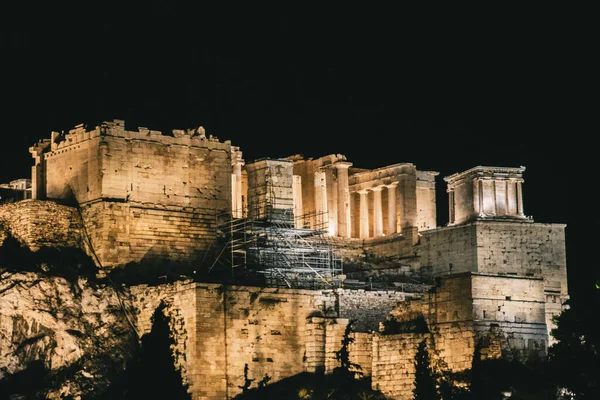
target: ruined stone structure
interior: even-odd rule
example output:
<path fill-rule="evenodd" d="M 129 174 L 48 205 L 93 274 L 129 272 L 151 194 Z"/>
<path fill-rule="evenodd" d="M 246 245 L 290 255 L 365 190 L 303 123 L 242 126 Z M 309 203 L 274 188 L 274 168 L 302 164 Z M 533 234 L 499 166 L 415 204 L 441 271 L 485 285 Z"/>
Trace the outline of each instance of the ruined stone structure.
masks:
<path fill-rule="evenodd" d="M 191 282 L 164 286 L 131 288 L 139 312 L 138 323 L 142 331 L 149 329 L 149 318 L 161 298 L 168 302 L 170 312 L 183 318 L 177 336 L 187 355 L 181 362 L 194 399 L 231 398 L 240 392 L 245 364 L 249 364 L 250 378 L 260 380 L 266 373 L 276 381 L 301 372 L 330 372 L 335 366 L 335 353 L 348 320 L 356 320 L 352 358 L 372 380 L 372 385 L 395 399 L 411 398 L 416 347 L 423 340 L 430 340 L 436 359 L 455 372 L 469 367 L 475 346 L 480 345 L 486 358 L 508 353 L 524 359 L 543 357 L 551 340 L 552 316 L 558 314 L 568 296 L 567 289 L 564 224 L 536 223 L 524 213 L 522 190 L 524 168 L 478 167 L 444 178 L 448 185 L 450 220 L 446 226 L 436 226 L 435 172 L 418 170 L 414 164 L 402 163 L 371 170 L 357 168 L 342 155 L 334 154 L 314 159 L 296 155 L 280 159 L 263 159 L 246 163 L 239 148 L 206 135 L 203 129 L 174 131 L 169 136 L 140 127 L 137 132 L 125 130 L 123 121 L 115 120 L 88 131 L 80 125 L 65 135 L 53 134 L 30 149 L 36 161 L 32 171 L 33 200 L 0 206 L 0 231 L 10 232 L 32 247 L 62 239 L 75 246 L 86 234 L 105 269 L 144 259 L 171 259 L 195 263 L 216 239 L 216 216 L 227 212 L 232 221 L 269 219 L 283 226 L 283 234 L 290 236 L 317 229 L 326 231 L 330 245 L 344 261 L 345 287 L 314 290 L 222 285 Z M 430 333 L 386 331 L 384 321 L 410 321 L 424 319 Z M 45 234 L 36 221 L 53 219 L 53 228 Z M 386 290 L 370 290 L 369 283 L 387 283 Z"/>
<path fill-rule="evenodd" d="M 190 261 L 200 258 L 215 236 L 215 213 L 231 207 L 232 164 L 239 163 L 239 158 L 231 158 L 237 149 L 228 142 L 222 143 L 212 136 L 206 137 L 203 127 L 191 130 L 174 130 L 170 136 L 142 127 L 135 131 L 126 131 L 123 121 L 115 120 L 88 131 L 81 125 L 63 135 L 53 132 L 51 139 L 42 141 L 29 149 L 35 161 L 32 171 L 33 198 L 54 200 L 78 204 L 93 246 L 102 266 L 109 267 L 133 261 L 165 258 Z"/>

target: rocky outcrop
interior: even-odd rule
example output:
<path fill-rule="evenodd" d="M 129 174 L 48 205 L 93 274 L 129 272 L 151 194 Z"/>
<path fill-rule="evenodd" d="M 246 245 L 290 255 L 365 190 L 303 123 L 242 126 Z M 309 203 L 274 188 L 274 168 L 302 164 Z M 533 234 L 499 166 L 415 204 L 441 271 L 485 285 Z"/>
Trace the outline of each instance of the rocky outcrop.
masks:
<path fill-rule="evenodd" d="M 0 276 L 0 383 L 10 381 L 11 376 L 21 373 L 33 364 L 43 363 L 49 375 L 60 375 L 60 379 L 51 379 L 51 384 L 39 389 L 44 393 L 37 393 L 41 397 L 55 399 L 68 397 L 74 398 L 102 392 L 123 368 L 137 342 L 137 337 L 122 306 L 121 298 L 111 286 L 102 285 L 82 279 L 72 282 L 60 277 L 45 277 L 39 274 L 2 272 Z"/>

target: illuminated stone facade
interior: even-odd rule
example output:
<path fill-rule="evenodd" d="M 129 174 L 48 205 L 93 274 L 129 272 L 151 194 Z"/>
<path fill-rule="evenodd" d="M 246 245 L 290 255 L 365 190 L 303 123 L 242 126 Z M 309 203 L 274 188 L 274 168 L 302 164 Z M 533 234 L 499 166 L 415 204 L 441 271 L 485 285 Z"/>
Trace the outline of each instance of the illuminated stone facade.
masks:
<path fill-rule="evenodd" d="M 232 207 L 232 183 L 236 183 L 235 190 L 240 191 L 236 178 L 240 176 L 238 167 L 243 161 L 238 149 L 227 141 L 223 143 L 211 136 L 207 137 L 202 127 L 190 130 L 174 130 L 170 136 L 143 127 L 134 132 L 126 130 L 123 121 L 105 122 L 89 132 L 81 125 L 63 135 L 53 132 L 50 140 L 44 140 L 29 149 L 35 161 L 32 171 L 33 198 L 54 200 L 78 205 L 96 254 L 104 268 L 133 261 L 168 259 L 179 261 L 191 261 L 199 259 L 215 237 L 215 215 Z"/>
<path fill-rule="evenodd" d="M 0 206 L 0 239 L 10 232 L 34 249 L 60 241 L 76 246 L 88 237 L 104 268 L 146 259 L 195 262 L 216 238 L 215 216 L 227 210 L 235 217 L 261 218 L 268 213 L 295 227 L 313 229 L 324 225 L 332 244 L 344 258 L 346 282 L 364 282 L 363 289 L 310 290 L 239 287 L 195 283 L 153 288 L 131 288 L 137 297 L 141 330 L 149 329 L 149 319 L 159 299 L 168 299 L 171 310 L 183 318 L 178 344 L 186 341 L 184 366 L 194 399 L 231 398 L 240 392 L 245 364 L 250 365 L 250 378 L 258 380 L 268 373 L 275 381 L 302 372 L 330 372 L 336 364 L 332 356 L 350 319 L 357 321 L 352 357 L 373 380 L 373 385 L 393 398 L 410 398 L 414 373 L 413 358 L 419 341 L 433 339 L 437 356 L 453 371 L 469 368 L 475 345 L 485 338 L 484 355 L 493 358 L 508 350 L 525 359 L 544 355 L 551 340 L 552 316 L 558 314 L 568 296 L 564 224 L 536 223 L 524 214 L 522 190 L 524 168 L 478 167 L 444 178 L 448 185 L 450 218 L 448 226 L 436 226 L 435 172 L 418 170 L 412 163 L 402 163 L 371 170 L 357 168 L 342 155 L 334 154 L 314 159 L 296 155 L 281 159 L 263 159 L 246 163 L 239 148 L 206 135 L 203 129 L 174 130 L 172 136 L 140 127 L 137 132 L 125 130 L 123 121 L 115 120 L 87 132 L 81 125 L 65 135 L 53 134 L 30 149 L 36 162 L 32 170 L 33 200 Z M 400 321 L 424 317 L 431 335 L 415 333 L 386 334 L 379 329 L 387 314 Z M 369 290 L 369 281 L 387 281 L 387 290 Z M 425 292 L 407 289 L 417 280 Z M 39 228 L 49 222 L 53 229 Z"/>

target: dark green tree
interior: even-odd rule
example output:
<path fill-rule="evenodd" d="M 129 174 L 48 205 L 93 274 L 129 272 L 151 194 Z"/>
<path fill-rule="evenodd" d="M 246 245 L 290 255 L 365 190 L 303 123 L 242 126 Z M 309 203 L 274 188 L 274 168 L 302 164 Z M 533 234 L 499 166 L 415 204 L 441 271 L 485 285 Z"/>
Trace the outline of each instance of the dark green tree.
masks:
<path fill-rule="evenodd" d="M 414 400 L 435 400 L 439 399 L 436 384 L 435 376 L 431 366 L 431 362 L 427 348 L 426 338 L 419 344 L 415 358 L 415 386 L 413 390 Z"/>
<path fill-rule="evenodd" d="M 560 387 L 565 388 L 574 393 L 577 400 L 584 399 L 600 399 L 600 326 L 597 313 L 600 306 L 600 290 L 596 289 L 586 297 L 585 301 L 580 301 L 564 311 L 554 320 L 557 325 L 552 331 L 552 335 L 558 342 L 549 348 L 549 370 L 553 381 Z"/>

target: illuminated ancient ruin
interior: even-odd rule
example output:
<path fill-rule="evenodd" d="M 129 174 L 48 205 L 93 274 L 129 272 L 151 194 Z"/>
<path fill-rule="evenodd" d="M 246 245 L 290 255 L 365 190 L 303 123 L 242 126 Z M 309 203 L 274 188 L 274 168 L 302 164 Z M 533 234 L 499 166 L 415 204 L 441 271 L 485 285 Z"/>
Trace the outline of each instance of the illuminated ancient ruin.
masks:
<path fill-rule="evenodd" d="M 126 130 L 124 122 L 116 119 L 88 131 L 81 125 L 65 134 L 55 134 L 29 148 L 36 162 L 32 169 L 33 199 L 1 206 L 0 214 L 7 230 L 32 248 L 62 240 L 79 246 L 88 237 L 86 250 L 95 252 L 100 268 L 111 269 L 133 261 L 164 260 L 194 263 L 208 271 L 228 268 L 235 277 L 249 269 L 267 276 L 266 287 L 256 287 L 241 281 L 228 285 L 188 281 L 155 287 L 133 287 L 141 332 L 148 329 L 150 315 L 162 298 L 186 323 L 177 332 L 187 358 L 183 365 L 194 399 L 231 398 L 238 394 L 245 363 L 254 379 L 269 373 L 275 381 L 303 372 L 332 372 L 336 351 L 348 320 L 356 320 L 351 356 L 376 387 L 394 398 L 410 398 L 414 371 L 413 360 L 417 345 L 422 339 L 434 338 L 437 357 L 453 371 L 469 368 L 475 346 L 484 342 L 483 355 L 494 358 L 507 350 L 523 358 L 544 357 L 550 341 L 551 317 L 559 313 L 567 294 L 564 224 L 536 223 L 524 213 L 522 190 L 524 168 L 478 167 L 444 178 L 448 186 L 450 222 L 441 227 L 436 220 L 435 181 L 438 172 L 418 170 L 414 164 L 401 163 L 372 170 L 357 168 L 344 155 L 334 154 L 312 159 L 299 155 L 245 162 L 240 148 L 207 134 L 204 129 L 175 130 L 169 135 L 148 129 Z M 422 317 L 430 332 L 384 332 L 385 320 L 407 321 Z M 209 263 L 201 263 L 209 250 L 217 255 Z"/>

